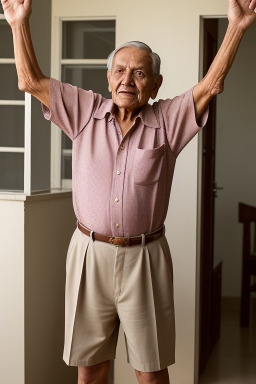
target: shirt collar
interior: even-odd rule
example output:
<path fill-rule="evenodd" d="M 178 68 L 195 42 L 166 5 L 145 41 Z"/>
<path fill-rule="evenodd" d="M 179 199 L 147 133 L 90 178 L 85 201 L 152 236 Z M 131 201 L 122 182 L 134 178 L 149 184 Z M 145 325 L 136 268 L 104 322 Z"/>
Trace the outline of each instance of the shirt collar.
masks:
<path fill-rule="evenodd" d="M 153 128 L 160 128 L 160 126 L 157 120 L 152 106 L 148 102 L 147 104 L 143 106 L 140 112 L 137 117 L 140 117 L 143 124 L 146 126 Z M 111 121 L 114 117 L 111 113 L 114 104 L 112 99 L 104 99 L 100 106 L 94 114 L 93 118 L 99 119 L 103 119 L 106 115 L 109 112 L 108 121 Z"/>

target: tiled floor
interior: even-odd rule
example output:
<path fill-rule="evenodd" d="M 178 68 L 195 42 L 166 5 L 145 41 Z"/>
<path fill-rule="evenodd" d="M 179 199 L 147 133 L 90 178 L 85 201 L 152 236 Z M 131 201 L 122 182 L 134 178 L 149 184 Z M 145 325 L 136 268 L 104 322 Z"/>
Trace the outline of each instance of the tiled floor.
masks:
<path fill-rule="evenodd" d="M 240 328 L 239 321 L 239 312 L 222 312 L 221 335 L 220 339 L 216 345 L 210 358 L 207 366 L 200 378 L 199 384 L 211 384 L 215 383 L 220 384 L 225 384 L 229 383 L 236 384 L 256 384 L 256 314 L 251 317 L 249 328 Z"/>

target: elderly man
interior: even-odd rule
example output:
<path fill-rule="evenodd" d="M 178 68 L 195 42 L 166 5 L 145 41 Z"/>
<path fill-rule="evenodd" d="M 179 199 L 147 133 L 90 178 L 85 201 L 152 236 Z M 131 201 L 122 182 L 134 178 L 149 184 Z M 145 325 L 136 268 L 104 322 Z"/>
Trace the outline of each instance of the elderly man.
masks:
<path fill-rule="evenodd" d="M 73 203 L 78 223 L 69 245 L 66 264 L 65 323 L 65 342 L 63 358 L 68 365 L 78 366 L 78 383 L 106 384 L 111 358 L 114 360 L 120 320 L 124 329 L 127 352 L 127 360 L 134 368 L 139 383 L 168 384 L 169 380 L 167 367 L 175 362 L 175 335 L 173 293 L 173 275 L 171 255 L 164 231 L 164 222 L 167 211 L 175 162 L 180 152 L 206 122 L 208 115 L 208 104 L 212 98 L 223 91 L 224 80 L 231 66 L 243 35 L 256 18 L 255 12 L 256 0 L 229 0 L 229 24 L 223 43 L 206 76 L 195 86 L 174 99 L 159 100 L 152 105 L 148 104 L 150 98 L 155 99 L 162 82 L 159 57 L 145 43 L 131 42 L 119 47 L 109 55 L 107 76 L 112 99 L 105 99 L 100 95 L 44 76 L 39 68 L 32 45 L 29 27 L 29 17 L 31 13 L 31 0 L 1 0 L 6 18 L 12 28 L 19 89 L 28 92 L 41 101 L 44 115 L 62 129 L 73 142 L 72 168 L 73 174 Z"/>

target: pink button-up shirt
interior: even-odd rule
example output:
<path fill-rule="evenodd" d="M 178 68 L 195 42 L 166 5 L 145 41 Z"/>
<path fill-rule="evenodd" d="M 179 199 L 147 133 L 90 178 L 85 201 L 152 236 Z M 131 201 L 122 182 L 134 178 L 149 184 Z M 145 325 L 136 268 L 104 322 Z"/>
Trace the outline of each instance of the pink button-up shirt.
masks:
<path fill-rule="evenodd" d="M 162 100 L 143 106 L 132 128 L 123 136 L 117 121 L 112 114 L 113 100 L 104 98 L 100 95 L 50 78 L 50 110 L 42 103 L 43 114 L 46 119 L 50 120 L 64 131 L 72 141 L 72 183 L 74 212 L 79 222 L 89 229 L 104 235 L 113 236 L 136 236 L 156 230 L 164 223 L 168 208 L 174 169 L 177 156 L 184 147 L 206 123 L 209 111 L 209 106 L 204 112 L 198 125 L 196 121 L 192 89 L 172 99 Z"/>

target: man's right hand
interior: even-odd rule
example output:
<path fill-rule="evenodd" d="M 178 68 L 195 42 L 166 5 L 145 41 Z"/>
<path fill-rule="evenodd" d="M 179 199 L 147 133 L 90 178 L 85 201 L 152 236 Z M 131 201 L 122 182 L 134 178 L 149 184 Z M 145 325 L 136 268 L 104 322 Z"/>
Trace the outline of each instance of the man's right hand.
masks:
<path fill-rule="evenodd" d="M 1 1 L 3 8 L 5 17 L 7 21 L 12 28 L 20 24 L 29 19 L 30 16 L 32 11 L 31 6 L 32 0 L 1 0 Z"/>

